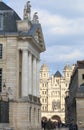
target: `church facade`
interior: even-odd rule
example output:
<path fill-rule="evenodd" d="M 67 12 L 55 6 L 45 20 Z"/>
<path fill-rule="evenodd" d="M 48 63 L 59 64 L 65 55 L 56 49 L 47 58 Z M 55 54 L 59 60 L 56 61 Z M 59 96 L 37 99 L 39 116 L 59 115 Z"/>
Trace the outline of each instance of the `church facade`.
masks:
<path fill-rule="evenodd" d="M 74 64 L 72 67 L 68 64 L 64 67 L 63 72 L 63 76 L 59 71 L 55 71 L 57 72 L 51 76 L 50 75 L 50 71 L 47 65 L 45 63 L 41 66 L 40 73 L 40 91 L 41 105 L 42 103 L 41 110 L 42 111 L 41 116 L 42 120 L 43 120 L 47 119 L 45 120 L 51 119 L 53 121 L 60 122 L 64 123 L 65 121 L 65 98 L 68 91 L 68 89 L 70 81 L 70 77 L 71 77 L 74 66 Z"/>
<path fill-rule="evenodd" d="M 7 5 L 4 2 L 0 1 L 0 128 L 3 127 L 3 128 L 7 127 L 11 128 L 15 130 L 39 130 L 41 127 L 41 106 L 39 92 L 39 69 L 40 53 L 44 51 L 45 51 L 45 46 L 42 31 L 41 25 L 38 18 L 37 12 L 35 12 L 32 19 L 31 18 L 31 6 L 29 0 L 26 4 L 24 10 L 24 15 L 23 20 L 18 16 L 16 12 Z"/>

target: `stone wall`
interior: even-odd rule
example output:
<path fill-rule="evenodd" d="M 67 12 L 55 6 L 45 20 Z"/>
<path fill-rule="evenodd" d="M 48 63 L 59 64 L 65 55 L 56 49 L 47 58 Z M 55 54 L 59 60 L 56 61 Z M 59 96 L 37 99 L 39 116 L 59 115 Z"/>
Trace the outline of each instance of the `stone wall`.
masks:
<path fill-rule="evenodd" d="M 80 94 L 76 96 L 78 97 L 76 99 L 77 111 L 77 123 L 79 128 L 84 128 L 84 113 L 83 115 L 84 111 L 84 94 Z"/>
<path fill-rule="evenodd" d="M 41 128 L 41 117 L 40 113 L 41 113 L 40 107 L 40 103 L 39 105 L 34 103 L 29 102 L 29 101 L 22 99 L 21 99 L 17 101 L 12 101 L 10 102 L 9 113 L 9 117 L 10 127 L 14 128 L 14 130 L 24 130 L 22 129 L 27 130 L 34 130 L 32 129 L 36 130 L 40 130 Z"/>

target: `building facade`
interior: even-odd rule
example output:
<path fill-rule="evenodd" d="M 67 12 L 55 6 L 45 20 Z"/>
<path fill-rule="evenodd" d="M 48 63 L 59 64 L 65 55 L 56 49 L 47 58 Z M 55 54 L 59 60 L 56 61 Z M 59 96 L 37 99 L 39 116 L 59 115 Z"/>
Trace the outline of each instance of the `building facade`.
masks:
<path fill-rule="evenodd" d="M 70 124 L 72 121 L 73 119 L 74 123 L 75 123 L 77 124 L 79 128 L 83 128 L 84 130 L 84 113 L 83 115 L 84 109 L 84 61 L 77 61 L 77 62 L 76 66 L 74 70 L 70 81 L 69 90 L 68 96 L 66 96 L 66 101 L 65 99 L 66 103 L 66 123 Z"/>
<path fill-rule="evenodd" d="M 39 92 L 39 69 L 40 53 L 44 51 L 45 51 L 45 46 L 41 26 L 39 22 L 37 13 L 34 13 L 32 20 L 31 17 L 31 6 L 29 0 L 26 4 L 24 9 L 24 13 L 23 20 L 16 14 L 16 12 L 7 5 L 4 2 L 0 1 L 0 128 L 3 127 L 3 128 L 7 127 L 8 129 L 11 128 L 15 130 L 39 130 L 41 127 L 41 106 Z"/>
<path fill-rule="evenodd" d="M 45 63 L 41 66 L 40 73 L 40 91 L 41 105 L 42 103 L 41 110 L 41 115 L 42 119 L 44 118 L 49 119 L 49 117 L 52 121 L 54 118 L 57 122 L 60 121 L 64 123 L 65 121 L 65 99 L 66 93 L 68 90 L 70 79 L 70 78 L 72 74 L 73 68 L 75 66 L 69 67 L 71 66 L 67 64 L 64 68 L 63 71 L 63 75 L 58 71 L 54 74 L 51 76 L 50 77 L 50 72 L 48 67 Z"/>

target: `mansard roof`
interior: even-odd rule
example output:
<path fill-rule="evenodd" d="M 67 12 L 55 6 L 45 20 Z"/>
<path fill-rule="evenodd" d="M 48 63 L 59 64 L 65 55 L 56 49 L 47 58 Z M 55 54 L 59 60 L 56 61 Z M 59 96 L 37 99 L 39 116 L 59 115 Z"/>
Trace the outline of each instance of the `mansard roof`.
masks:
<path fill-rule="evenodd" d="M 4 3 L 5 2 L 0 1 L 0 10 L 12 10 L 9 6 Z"/>
<path fill-rule="evenodd" d="M 61 73 L 58 71 L 56 71 L 56 74 L 55 72 L 54 77 L 62 77 Z"/>
<path fill-rule="evenodd" d="M 17 32 L 17 25 L 16 25 L 16 21 L 21 19 L 20 18 L 14 10 L 10 8 L 8 5 L 5 4 L 4 2 L 0 1 L 0 17 L 2 17 L 2 21 L 1 22 L 2 22 L 2 28 L 0 28 L 0 34 L 6 33 L 7 32 L 7 33 L 10 33 L 10 32 Z M 1 19 L 0 20 L 1 20 Z"/>

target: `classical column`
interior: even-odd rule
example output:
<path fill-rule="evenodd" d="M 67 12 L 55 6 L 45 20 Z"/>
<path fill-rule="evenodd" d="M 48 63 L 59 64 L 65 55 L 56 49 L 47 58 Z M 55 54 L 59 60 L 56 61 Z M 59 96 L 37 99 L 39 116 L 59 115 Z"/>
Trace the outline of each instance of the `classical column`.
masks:
<path fill-rule="evenodd" d="M 33 95 L 36 96 L 36 59 L 33 55 Z"/>
<path fill-rule="evenodd" d="M 30 51 L 29 53 L 29 81 L 28 79 L 29 83 L 29 94 L 32 95 L 32 55 Z"/>
<path fill-rule="evenodd" d="M 37 73 L 36 71 L 37 77 L 36 75 L 37 79 L 37 83 L 36 85 L 37 91 L 36 90 L 37 93 L 37 97 L 40 97 L 40 81 L 39 83 L 40 79 L 40 72 L 39 74 L 40 69 L 39 64 L 39 60 L 37 60 L 36 64 L 37 68 L 36 66 L 37 70 L 36 69 Z"/>
<path fill-rule="evenodd" d="M 22 53 L 22 97 L 27 96 L 28 96 L 28 50 L 23 50 Z"/>

